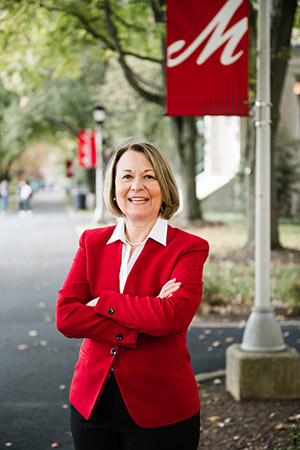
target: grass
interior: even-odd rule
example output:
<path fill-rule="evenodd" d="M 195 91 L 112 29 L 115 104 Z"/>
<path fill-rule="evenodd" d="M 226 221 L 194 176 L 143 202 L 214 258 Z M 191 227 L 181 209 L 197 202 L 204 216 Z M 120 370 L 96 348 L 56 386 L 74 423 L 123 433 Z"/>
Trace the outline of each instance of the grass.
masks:
<path fill-rule="evenodd" d="M 255 294 L 255 266 L 254 261 L 247 262 L 233 261 L 229 254 L 243 248 L 246 242 L 247 235 L 245 224 L 239 220 L 230 219 L 219 225 L 201 227 L 192 229 L 193 233 L 197 234 L 208 240 L 210 244 L 210 256 L 204 268 L 204 289 L 203 304 L 207 304 L 223 313 L 241 310 L 245 307 L 253 306 Z M 271 269 L 271 304 L 275 307 L 282 307 L 294 311 L 300 308 L 300 264 L 294 260 L 292 252 L 287 262 L 283 262 L 279 259 L 272 260 Z M 300 250 L 300 221 L 295 219 L 292 221 L 282 220 L 279 226 L 280 241 L 285 248 L 296 250 Z"/>

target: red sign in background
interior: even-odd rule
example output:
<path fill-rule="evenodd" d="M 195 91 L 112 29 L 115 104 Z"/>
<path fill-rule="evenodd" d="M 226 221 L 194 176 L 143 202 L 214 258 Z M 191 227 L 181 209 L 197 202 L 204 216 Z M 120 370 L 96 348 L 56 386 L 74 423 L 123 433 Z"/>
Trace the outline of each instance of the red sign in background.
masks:
<path fill-rule="evenodd" d="M 248 93 L 248 32 L 249 0 L 167 0 L 167 65 L 166 69 L 167 77 L 167 102 L 166 109 L 168 115 L 235 115 L 244 116 L 249 114 Z"/>
<path fill-rule="evenodd" d="M 91 129 L 86 130 L 82 130 L 78 132 L 78 161 L 79 165 L 88 168 L 92 168 L 96 166 L 96 154 L 95 135 L 95 131 Z"/>
<path fill-rule="evenodd" d="M 73 160 L 68 160 L 65 162 L 66 172 L 66 177 L 72 177 L 74 176 L 73 165 Z"/>

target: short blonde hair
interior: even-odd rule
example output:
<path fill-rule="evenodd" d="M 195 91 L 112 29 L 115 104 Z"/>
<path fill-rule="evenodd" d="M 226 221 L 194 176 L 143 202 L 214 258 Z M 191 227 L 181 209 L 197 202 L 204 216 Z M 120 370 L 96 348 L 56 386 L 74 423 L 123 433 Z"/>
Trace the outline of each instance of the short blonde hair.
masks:
<path fill-rule="evenodd" d="M 112 157 L 108 166 L 106 173 L 104 187 L 104 198 L 107 206 L 111 213 L 117 216 L 124 216 L 118 205 L 115 198 L 115 181 L 117 164 L 121 157 L 126 151 L 131 150 L 143 153 L 148 159 L 152 165 L 155 173 L 156 178 L 160 186 L 163 199 L 160 212 L 160 216 L 165 219 L 170 219 L 180 206 L 179 197 L 179 193 L 173 173 L 168 161 L 161 150 L 153 144 L 147 141 L 131 139 L 118 147 Z"/>

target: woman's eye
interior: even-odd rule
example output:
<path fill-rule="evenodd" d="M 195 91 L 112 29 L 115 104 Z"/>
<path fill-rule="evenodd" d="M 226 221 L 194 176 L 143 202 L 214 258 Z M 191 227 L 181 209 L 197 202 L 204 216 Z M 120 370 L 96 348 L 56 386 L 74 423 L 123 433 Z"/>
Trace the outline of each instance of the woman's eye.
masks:
<path fill-rule="evenodd" d="M 128 175 L 124 175 L 123 178 L 123 179 L 127 179 L 127 180 L 131 178 L 131 175 L 127 174 Z"/>
<path fill-rule="evenodd" d="M 146 175 L 145 178 L 148 179 L 154 179 L 156 178 L 152 175 Z"/>

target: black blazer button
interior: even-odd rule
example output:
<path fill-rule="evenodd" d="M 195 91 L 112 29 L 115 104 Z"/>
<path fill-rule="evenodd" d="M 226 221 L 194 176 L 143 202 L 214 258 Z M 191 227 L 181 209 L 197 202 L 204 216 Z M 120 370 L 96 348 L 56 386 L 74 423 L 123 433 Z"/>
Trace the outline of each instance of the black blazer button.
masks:
<path fill-rule="evenodd" d="M 116 355 L 117 351 L 115 348 L 112 348 L 110 351 L 111 355 L 114 356 Z"/>
<path fill-rule="evenodd" d="M 110 315 L 112 315 L 114 313 L 114 309 L 113 308 L 109 308 L 108 313 Z"/>
<path fill-rule="evenodd" d="M 116 337 L 116 339 L 120 341 L 123 340 L 123 335 L 122 334 L 118 334 Z"/>

